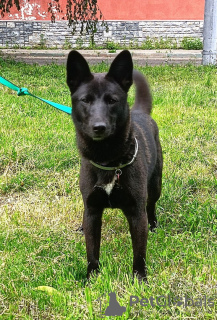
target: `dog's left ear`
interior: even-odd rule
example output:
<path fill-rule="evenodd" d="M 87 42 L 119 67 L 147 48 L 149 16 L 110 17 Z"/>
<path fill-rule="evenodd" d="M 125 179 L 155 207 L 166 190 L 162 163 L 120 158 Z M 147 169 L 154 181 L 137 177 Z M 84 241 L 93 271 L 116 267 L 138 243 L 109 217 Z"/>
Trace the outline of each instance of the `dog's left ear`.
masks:
<path fill-rule="evenodd" d="M 133 80 L 132 81 L 133 69 L 133 64 L 131 55 L 129 51 L 128 50 L 124 50 L 119 54 L 117 56 L 114 60 L 111 65 L 108 73 L 106 76 L 107 79 L 113 79 L 121 86 L 123 90 L 127 92 L 132 84 Z"/>

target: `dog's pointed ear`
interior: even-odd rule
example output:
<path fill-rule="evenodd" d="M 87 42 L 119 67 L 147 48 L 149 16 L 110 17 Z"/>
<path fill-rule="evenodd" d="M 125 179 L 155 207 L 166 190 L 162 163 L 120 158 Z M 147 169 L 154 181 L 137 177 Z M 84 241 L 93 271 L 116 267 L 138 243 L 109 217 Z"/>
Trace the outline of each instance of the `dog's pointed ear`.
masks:
<path fill-rule="evenodd" d="M 113 79 L 121 86 L 123 90 L 127 92 L 132 84 L 133 80 L 133 64 L 131 55 L 129 51 L 125 50 L 118 54 L 114 60 L 111 65 L 108 73 L 106 76 L 107 79 Z"/>
<path fill-rule="evenodd" d="M 81 83 L 84 82 L 90 81 L 93 77 L 91 73 L 88 65 L 87 62 L 81 54 L 75 50 L 74 50 L 69 53 L 67 61 L 67 83 L 69 87 L 72 94 L 73 94 Z"/>

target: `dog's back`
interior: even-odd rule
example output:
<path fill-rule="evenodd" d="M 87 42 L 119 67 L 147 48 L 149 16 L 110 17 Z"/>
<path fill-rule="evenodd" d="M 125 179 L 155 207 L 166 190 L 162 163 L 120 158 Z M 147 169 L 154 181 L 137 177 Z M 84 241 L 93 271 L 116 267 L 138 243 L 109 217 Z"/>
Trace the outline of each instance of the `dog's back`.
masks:
<path fill-rule="evenodd" d="M 135 102 L 131 110 L 131 120 L 134 125 L 134 129 L 137 136 L 140 142 L 140 149 L 143 155 L 143 159 L 148 167 L 148 181 L 150 180 L 156 167 L 156 163 L 160 156 L 160 162 L 162 162 L 160 142 L 158 136 L 158 129 L 157 125 L 150 115 L 152 108 L 152 98 L 148 83 L 142 73 L 136 70 L 133 70 L 133 79 L 136 89 Z"/>

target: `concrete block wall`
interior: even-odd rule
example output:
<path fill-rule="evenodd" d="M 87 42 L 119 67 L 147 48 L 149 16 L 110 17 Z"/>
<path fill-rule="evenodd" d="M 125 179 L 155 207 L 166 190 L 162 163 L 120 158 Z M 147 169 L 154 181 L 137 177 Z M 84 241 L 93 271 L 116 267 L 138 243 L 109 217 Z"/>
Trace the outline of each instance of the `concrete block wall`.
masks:
<path fill-rule="evenodd" d="M 183 38 L 193 38 L 202 40 L 203 36 L 203 21 L 182 21 L 107 21 L 109 29 L 108 33 L 100 26 L 94 38 L 96 45 L 103 45 L 108 41 L 128 45 L 131 43 L 136 43 L 140 45 L 148 39 L 161 39 L 165 40 L 169 39 L 179 44 Z M 2 21 L 0 23 L 0 48 L 6 47 L 10 48 L 23 47 L 28 47 L 32 48 L 38 46 L 45 46 L 49 48 L 62 48 L 66 46 L 76 47 L 80 45 L 88 47 L 90 43 L 90 35 L 85 35 L 81 36 L 78 31 L 76 34 L 72 35 L 72 31 L 66 21 L 58 21 L 54 23 L 47 21 Z"/>

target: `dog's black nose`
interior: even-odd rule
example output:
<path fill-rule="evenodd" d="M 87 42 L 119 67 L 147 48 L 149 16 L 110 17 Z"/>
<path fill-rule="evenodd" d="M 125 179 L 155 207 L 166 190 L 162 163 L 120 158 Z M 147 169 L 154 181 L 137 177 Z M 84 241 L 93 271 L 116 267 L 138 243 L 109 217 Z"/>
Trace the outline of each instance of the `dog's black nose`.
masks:
<path fill-rule="evenodd" d="M 95 123 L 93 127 L 93 131 L 98 134 L 101 134 L 105 132 L 106 128 L 106 124 L 103 122 L 99 122 Z"/>

